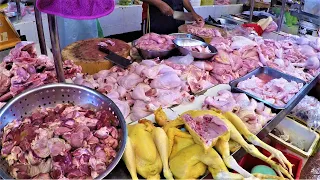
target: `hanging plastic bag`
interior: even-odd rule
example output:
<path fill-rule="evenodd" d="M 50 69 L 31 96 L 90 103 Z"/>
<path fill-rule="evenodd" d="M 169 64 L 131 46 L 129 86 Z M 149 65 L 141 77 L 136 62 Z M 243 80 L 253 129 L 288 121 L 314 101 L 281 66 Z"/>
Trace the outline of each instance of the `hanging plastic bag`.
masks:
<path fill-rule="evenodd" d="M 99 37 L 97 20 L 78 20 L 68 19 L 60 17 L 57 17 L 58 27 L 60 42 L 61 49 L 74 42 L 81 40 Z"/>
<path fill-rule="evenodd" d="M 96 19 L 109 14 L 114 10 L 115 4 L 114 0 L 37 0 L 36 5 L 39 10 L 46 13 L 56 15 L 67 18 L 82 20 L 87 19 Z"/>

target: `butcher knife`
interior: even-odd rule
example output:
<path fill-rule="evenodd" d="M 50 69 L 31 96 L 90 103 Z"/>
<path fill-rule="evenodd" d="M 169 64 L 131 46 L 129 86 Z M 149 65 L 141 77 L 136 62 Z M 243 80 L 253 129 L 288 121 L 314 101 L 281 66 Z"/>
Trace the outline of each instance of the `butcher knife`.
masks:
<path fill-rule="evenodd" d="M 190 21 L 195 21 L 191 13 L 189 13 L 178 11 L 174 11 L 173 16 L 173 18 L 177 20 Z"/>
<path fill-rule="evenodd" d="M 105 56 L 105 59 L 110 61 L 115 64 L 121 67 L 122 68 L 126 69 L 127 67 L 133 63 L 133 61 L 125 58 L 111 51 L 105 47 L 103 46 L 99 46 L 99 50 L 107 54 L 107 56 Z"/>

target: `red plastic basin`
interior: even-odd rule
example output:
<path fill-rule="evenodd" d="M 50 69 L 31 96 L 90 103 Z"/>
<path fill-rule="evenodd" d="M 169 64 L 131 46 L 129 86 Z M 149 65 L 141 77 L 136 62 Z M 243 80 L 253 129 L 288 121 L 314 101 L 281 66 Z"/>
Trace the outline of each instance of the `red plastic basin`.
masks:
<path fill-rule="evenodd" d="M 251 172 L 252 168 L 256 166 L 257 165 L 265 165 L 270 167 L 268 164 L 261 160 L 250 155 L 251 154 L 246 154 L 239 162 L 238 161 L 239 165 L 249 172 Z M 302 159 L 294 155 L 284 152 L 280 150 L 288 160 L 288 161 L 294 165 L 292 169 L 293 173 L 295 179 L 299 179 L 302 168 L 302 163 L 303 163 Z M 268 157 L 271 155 L 268 151 L 259 149 L 259 151 L 263 154 Z M 278 163 L 278 162 L 274 157 L 273 159 L 274 161 Z"/>

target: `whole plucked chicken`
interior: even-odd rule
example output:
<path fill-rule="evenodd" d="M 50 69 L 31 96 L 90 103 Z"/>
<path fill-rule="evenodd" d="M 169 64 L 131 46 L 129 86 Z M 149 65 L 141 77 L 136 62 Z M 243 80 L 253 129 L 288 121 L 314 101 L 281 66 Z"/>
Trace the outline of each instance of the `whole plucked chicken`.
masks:
<path fill-rule="evenodd" d="M 281 152 L 266 144 L 250 132 L 238 116 L 231 112 L 222 113 L 216 110 L 192 110 L 184 113 L 174 120 L 166 123 L 163 128 L 167 132 L 169 140 L 169 166 L 175 178 L 197 178 L 205 172 L 206 167 L 207 165 L 214 179 L 233 179 L 254 178 L 254 176 L 249 173 L 237 164 L 237 163 L 230 154 L 229 141 L 230 139 L 238 143 L 250 154 L 268 163 L 273 168 L 274 168 L 281 177 L 277 177 L 276 179 L 283 177 L 283 174 L 292 180 L 292 165 L 284 156 Z M 271 152 L 272 156 L 268 158 L 261 153 L 259 151 L 254 145 L 259 146 Z M 177 128 L 183 126 L 187 129 L 189 133 L 183 132 Z M 227 169 L 227 167 L 237 171 L 239 174 L 230 173 Z M 280 165 L 271 160 L 275 156 L 281 164 Z M 242 135 L 250 142 L 255 145 L 249 144 L 243 139 Z M 263 178 L 267 178 L 260 175 L 255 175 L 256 177 Z M 284 168 L 285 167 L 289 167 L 289 172 Z M 213 146 L 219 153 L 219 154 L 212 148 Z M 188 171 L 193 168 L 192 172 Z M 161 119 L 156 117 L 156 120 Z"/>
<path fill-rule="evenodd" d="M 141 175 L 143 178 L 150 179 L 160 179 L 160 173 L 163 169 L 164 176 L 168 179 L 173 179 L 172 174 L 169 168 L 168 161 L 168 150 L 169 146 L 168 138 L 166 134 L 162 128 L 156 127 L 150 121 L 146 120 L 140 120 L 139 123 L 132 125 L 128 125 L 128 137 L 125 151 L 123 157 L 123 159 L 131 175 L 132 179 L 138 179 L 137 173 Z"/>

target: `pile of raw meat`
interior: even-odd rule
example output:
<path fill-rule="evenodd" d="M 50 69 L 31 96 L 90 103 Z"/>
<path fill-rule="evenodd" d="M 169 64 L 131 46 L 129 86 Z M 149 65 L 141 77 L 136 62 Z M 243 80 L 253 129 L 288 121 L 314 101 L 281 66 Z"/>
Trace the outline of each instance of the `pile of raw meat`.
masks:
<path fill-rule="evenodd" d="M 233 36 L 231 37 L 213 37 L 210 44 L 217 48 L 218 52 L 214 59 L 216 63 L 215 67 L 221 67 L 222 70 L 217 73 L 213 71 L 217 76 L 221 75 L 225 76 L 225 82 L 229 82 L 229 79 L 234 79 L 244 75 L 256 68 L 262 66 L 269 66 L 282 72 L 296 77 L 306 81 L 311 81 L 319 72 L 319 50 L 316 46 L 320 46 L 320 41 L 319 37 L 316 41 L 311 42 L 302 38 L 290 39 L 281 41 L 277 41 L 268 39 L 262 39 L 261 37 L 253 36 L 243 37 L 245 36 Z"/>
<path fill-rule="evenodd" d="M 189 49 L 187 50 L 197 52 L 204 53 L 211 53 L 211 52 L 208 46 L 206 47 L 202 45 L 197 45 L 199 46 L 184 46 L 184 48 Z"/>
<path fill-rule="evenodd" d="M 215 28 L 209 28 L 193 24 L 189 24 L 187 25 L 183 25 L 186 26 L 187 33 L 193 34 L 200 37 L 205 37 L 209 38 L 214 37 L 220 37 L 222 36 L 219 30 Z"/>
<path fill-rule="evenodd" d="M 193 93 L 197 93 L 212 87 L 218 84 L 227 84 L 232 80 L 240 77 L 260 66 L 268 66 L 276 69 L 284 73 L 292 75 L 308 82 L 314 78 L 319 72 L 320 40 L 319 38 L 313 41 L 299 37 L 291 37 L 286 40 L 278 41 L 266 39 L 253 35 L 242 30 L 238 30 L 228 33 L 231 36 L 221 37 L 220 31 L 205 28 L 201 25 L 185 25 L 190 27 L 190 32 L 194 34 L 208 36 L 212 37 L 211 45 L 215 46 L 218 50 L 218 54 L 208 61 L 195 61 L 191 55 L 173 57 L 162 61 L 158 59 L 146 60 L 139 63 L 133 63 L 129 68 L 125 70 L 115 66 L 109 70 L 105 70 L 93 75 L 82 74 L 80 67 L 76 66 L 70 61 L 65 61 L 64 66 L 66 78 L 70 78 L 74 83 L 90 87 L 99 91 L 105 94 L 113 100 L 120 108 L 125 118 L 129 116 L 131 120 L 137 120 L 153 113 L 154 109 L 160 107 L 169 107 L 173 105 L 191 101 L 193 100 Z M 45 56 L 36 56 L 33 45 L 19 44 L 0 65 L 0 81 L 3 85 L 0 89 L 0 102 L 4 102 L 19 93 L 25 89 L 56 81 L 53 62 Z M 172 40 L 175 37 L 164 35 L 159 35 L 151 33 L 140 38 L 137 43 L 140 48 L 156 50 L 163 50 L 174 48 Z M 275 103 L 281 104 L 286 103 L 285 98 L 280 101 L 274 98 Z M 113 42 L 105 42 L 107 46 L 112 47 Z"/>
<path fill-rule="evenodd" d="M 0 102 L 4 103 L 9 100 L 13 97 L 27 89 L 43 85 L 44 84 L 54 83 L 57 82 L 56 74 L 53 60 L 43 55 L 37 56 L 35 48 L 33 42 L 22 42 L 17 44 L 15 48 L 10 51 L 9 55 L 5 57 L 0 65 Z M 81 72 L 81 67 L 76 65 L 71 61 L 65 61 L 63 64 L 66 79 L 67 78 L 74 77 L 77 73 Z"/>
<path fill-rule="evenodd" d="M 249 99 L 247 95 L 243 93 L 232 93 L 226 89 L 219 91 L 217 96 L 210 97 L 206 97 L 202 107 L 209 109 L 214 108 L 218 109 L 224 112 L 228 112 L 229 111 L 233 112 L 245 123 L 248 128 L 252 133 L 256 134 L 262 129 L 265 124 L 273 118 L 276 114 L 272 113 L 271 109 L 265 106 L 264 104 L 253 99 Z"/>
<path fill-rule="evenodd" d="M 75 78 L 72 79 L 75 84 L 84 85 L 97 90 L 105 94 L 117 104 L 126 119 L 130 115 L 130 119 L 135 121 L 146 116 L 153 113 L 154 110 L 161 106 L 164 107 L 169 107 L 176 104 L 180 104 L 185 101 L 193 101 L 193 96 L 189 94 L 190 90 L 186 82 L 181 78 L 182 74 L 182 70 L 175 69 L 164 63 L 158 63 L 154 60 L 144 60 L 140 63 L 134 62 L 129 68 L 125 70 L 116 66 L 115 66 L 109 70 L 103 70 L 92 76 L 82 74 L 78 74 Z"/>
<path fill-rule="evenodd" d="M 110 112 L 103 110 L 97 112 L 77 106 L 69 104 L 60 104 L 53 108 L 40 108 L 30 116 L 19 120 L 15 120 L 4 127 L 4 131 L 2 137 L 2 144 L 1 155 L 9 163 L 9 171 L 12 177 L 19 179 L 28 179 L 32 178 L 39 179 L 80 179 L 95 178 L 104 171 L 113 160 L 117 153 L 120 136 L 118 127 L 119 122 Z"/>
<path fill-rule="evenodd" d="M 299 90 L 303 87 L 303 83 L 298 83 L 295 81 L 290 81 L 290 82 L 283 78 L 269 80 L 271 81 L 267 82 L 257 77 L 253 76 L 252 77 L 246 80 L 239 82 L 237 86 L 240 89 L 249 93 L 270 103 L 276 105 L 280 107 L 284 107 Z"/>
<path fill-rule="evenodd" d="M 135 44 L 136 47 L 145 50 L 149 50 L 162 51 L 171 50 L 175 48 L 173 41 L 175 38 L 174 36 L 166 35 L 161 35 L 154 33 L 148 33 L 138 39 Z"/>
<path fill-rule="evenodd" d="M 292 44 L 295 40 L 278 41 L 262 39 L 256 36 L 234 36 L 232 37 L 213 37 L 211 44 L 218 49 L 218 53 L 214 58 L 209 61 L 193 61 L 192 56 L 173 57 L 163 61 L 157 60 L 146 60 L 139 63 L 134 63 L 129 69 L 125 70 L 115 67 L 107 71 L 102 71 L 92 76 L 79 74 L 73 79 L 74 83 L 88 86 L 106 94 L 113 99 L 120 108 L 125 117 L 130 116 L 130 120 L 137 120 L 152 113 L 154 109 L 160 106 L 167 107 L 193 99 L 191 93 L 197 93 L 219 84 L 227 84 L 232 80 L 240 77 L 244 75 L 258 67 L 267 65 L 307 81 L 309 81 L 314 77 L 309 73 L 312 71 L 316 72 L 317 70 L 311 68 L 308 72 L 304 72 L 305 68 L 296 68 L 292 62 L 301 62 L 305 57 L 297 48 L 298 44 Z M 151 77 L 147 71 L 155 73 Z M 170 78 L 170 85 L 162 85 L 167 83 Z M 137 97 L 138 94 L 143 97 Z M 130 85 L 125 85 L 125 82 Z M 165 91 L 170 90 L 170 93 Z"/>

